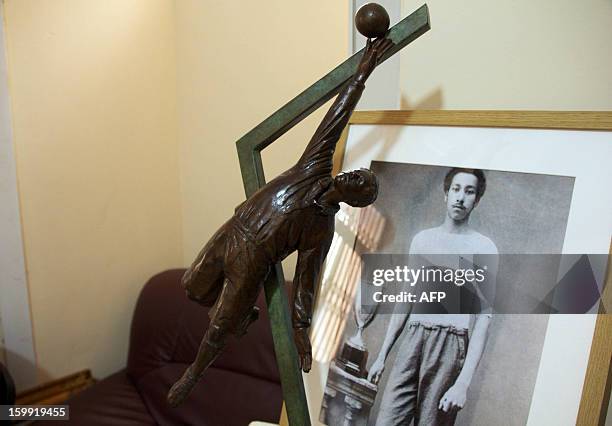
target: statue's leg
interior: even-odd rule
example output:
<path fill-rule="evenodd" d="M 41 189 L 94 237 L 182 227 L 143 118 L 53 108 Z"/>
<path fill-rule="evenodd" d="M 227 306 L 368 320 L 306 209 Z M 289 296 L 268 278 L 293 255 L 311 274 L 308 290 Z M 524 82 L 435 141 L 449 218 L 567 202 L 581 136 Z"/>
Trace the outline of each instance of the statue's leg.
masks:
<path fill-rule="evenodd" d="M 222 290 L 217 299 L 214 307 L 210 325 L 202 340 L 195 360 L 171 389 L 168 395 L 168 401 L 173 406 L 180 404 L 189 394 L 204 372 L 212 363 L 224 347 L 228 334 L 243 335 L 246 329 L 259 315 L 255 305 L 258 295 L 270 269 L 270 264 L 262 250 L 239 229 L 232 226 L 231 221 L 222 227 L 225 231 L 221 237 L 217 238 L 217 233 L 204 249 L 190 270 L 197 271 L 206 271 L 205 264 L 217 264 L 218 255 L 222 255 L 223 275 L 225 279 Z M 198 292 L 194 296 L 202 300 L 208 299 L 204 290 L 209 288 L 198 284 L 201 272 L 188 274 L 189 283 L 196 283 L 194 289 Z M 216 252 L 216 256 L 208 255 Z"/>
<path fill-rule="evenodd" d="M 167 398 L 170 405 L 174 407 L 178 406 L 191 392 L 193 388 L 200 379 L 205 369 L 209 367 L 221 351 L 224 346 L 228 331 L 223 325 L 213 320 L 200 344 L 195 361 L 188 367 L 180 379 L 173 385 L 168 394 Z"/>
<path fill-rule="evenodd" d="M 233 306 L 222 303 L 226 299 L 223 295 L 219 300 L 219 309 L 223 308 L 225 313 L 222 315 L 228 317 L 233 316 L 231 323 L 232 333 L 239 337 L 246 334 L 248 327 L 259 318 L 259 309 L 255 304 L 258 296 L 271 268 L 270 262 L 266 255 L 265 249 L 243 233 L 241 229 L 236 229 L 229 240 L 226 247 L 225 272 L 227 289 L 224 288 L 224 292 L 233 295 L 227 298 L 234 299 Z"/>
<path fill-rule="evenodd" d="M 206 307 L 211 307 L 218 298 L 223 287 L 224 277 L 224 265 L 225 249 L 228 236 L 227 223 L 219 229 L 202 249 L 193 263 L 183 276 L 182 281 L 182 285 L 187 294 L 188 298 Z"/>
<path fill-rule="evenodd" d="M 224 347 L 229 334 L 243 335 L 246 327 L 256 318 L 254 312 L 258 312 L 254 306 L 261 284 L 249 279 L 242 282 L 235 283 L 226 278 L 221 293 L 217 302 L 215 311 L 210 324 L 200 344 L 196 358 L 183 375 L 173 386 L 168 394 L 168 402 L 173 406 L 180 404 L 190 393 L 202 376 L 205 370 L 212 364 Z"/>
<path fill-rule="evenodd" d="M 237 337 L 241 337 L 246 334 L 250 325 L 254 322 L 259 318 L 259 309 L 257 306 L 253 306 L 251 312 L 245 317 L 240 326 L 235 333 Z"/>

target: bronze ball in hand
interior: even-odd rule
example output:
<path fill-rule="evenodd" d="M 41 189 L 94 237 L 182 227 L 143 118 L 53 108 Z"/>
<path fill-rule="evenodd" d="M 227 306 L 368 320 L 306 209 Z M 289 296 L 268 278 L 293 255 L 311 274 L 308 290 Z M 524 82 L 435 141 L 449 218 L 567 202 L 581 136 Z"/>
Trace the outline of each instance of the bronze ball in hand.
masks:
<path fill-rule="evenodd" d="M 368 38 L 374 38 L 383 37 L 386 33 L 390 24 L 390 19 L 388 13 L 381 5 L 374 3 L 369 3 L 362 6 L 357 12 L 355 16 L 355 23 L 356 27 L 361 34 Z"/>

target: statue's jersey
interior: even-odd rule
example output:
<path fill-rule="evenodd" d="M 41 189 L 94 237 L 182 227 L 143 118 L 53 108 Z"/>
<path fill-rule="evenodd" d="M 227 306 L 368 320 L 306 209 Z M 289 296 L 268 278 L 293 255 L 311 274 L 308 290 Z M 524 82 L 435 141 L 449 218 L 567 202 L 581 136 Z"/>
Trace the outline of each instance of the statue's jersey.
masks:
<path fill-rule="evenodd" d="M 266 191 L 259 191 L 236 209 L 235 217 L 255 243 L 266 251 L 267 257 L 271 262 L 279 262 L 295 250 L 312 248 L 317 244 L 317 240 L 333 232 L 335 209 L 326 213 L 316 202 L 319 196 L 327 190 L 331 183 L 331 177 L 327 176 L 318 177 L 305 177 L 300 173 L 296 173 L 291 169 L 265 186 Z"/>
<path fill-rule="evenodd" d="M 315 133 L 297 164 L 268 183 L 243 203 L 237 207 L 234 216 L 258 245 L 263 245 L 271 262 L 277 262 L 295 250 L 310 249 L 331 238 L 334 228 L 333 215 L 338 211 L 338 206 L 324 207 L 317 204 L 317 200 L 332 184 L 331 176 L 335 146 L 364 88 L 363 84 L 351 82 L 346 87 L 328 113 Z"/>

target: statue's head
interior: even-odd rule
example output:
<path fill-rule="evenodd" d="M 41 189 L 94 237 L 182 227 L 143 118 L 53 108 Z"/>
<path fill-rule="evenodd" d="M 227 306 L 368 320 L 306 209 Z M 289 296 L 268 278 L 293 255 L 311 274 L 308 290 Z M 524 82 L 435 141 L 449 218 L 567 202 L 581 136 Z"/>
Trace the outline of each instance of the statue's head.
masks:
<path fill-rule="evenodd" d="M 338 174 L 334 179 L 334 188 L 340 196 L 341 201 L 354 207 L 365 207 L 371 204 L 376 200 L 378 193 L 378 182 L 375 174 L 369 170 L 362 168 L 362 169 Z"/>

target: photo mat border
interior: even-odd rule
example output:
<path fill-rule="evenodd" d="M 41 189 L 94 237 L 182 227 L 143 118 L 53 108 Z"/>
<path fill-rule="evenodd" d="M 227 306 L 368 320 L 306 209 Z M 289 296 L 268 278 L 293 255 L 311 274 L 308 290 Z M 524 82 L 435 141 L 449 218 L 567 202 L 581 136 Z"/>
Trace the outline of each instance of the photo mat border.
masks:
<path fill-rule="evenodd" d="M 520 111 L 486 110 L 383 110 L 381 111 L 355 111 L 343 132 L 334 155 L 334 174 L 341 171 L 346 149 L 349 127 L 353 125 L 389 125 L 467 127 L 567 130 L 575 130 L 612 132 L 612 111 Z M 611 240 L 604 292 L 600 306 L 600 312 L 597 316 L 576 422 L 576 426 L 603 426 L 606 419 L 612 384 L 612 338 L 612 313 L 604 313 L 603 306 L 612 306 L 612 240 Z"/>

